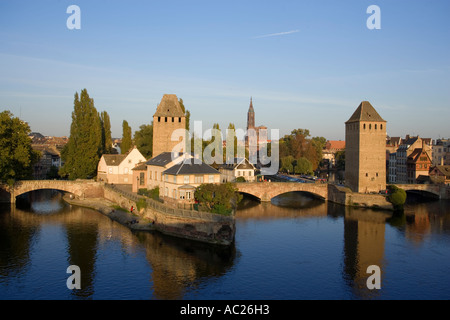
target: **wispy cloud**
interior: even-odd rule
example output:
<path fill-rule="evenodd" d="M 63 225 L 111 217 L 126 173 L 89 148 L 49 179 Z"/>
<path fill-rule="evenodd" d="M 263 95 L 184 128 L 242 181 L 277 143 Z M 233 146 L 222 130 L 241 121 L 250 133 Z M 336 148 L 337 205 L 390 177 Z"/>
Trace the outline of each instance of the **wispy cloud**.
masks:
<path fill-rule="evenodd" d="M 263 35 L 254 37 L 254 39 L 270 37 L 280 36 L 296 33 L 300 31 L 301 30 L 291 30 L 291 31 L 276 33 Z"/>

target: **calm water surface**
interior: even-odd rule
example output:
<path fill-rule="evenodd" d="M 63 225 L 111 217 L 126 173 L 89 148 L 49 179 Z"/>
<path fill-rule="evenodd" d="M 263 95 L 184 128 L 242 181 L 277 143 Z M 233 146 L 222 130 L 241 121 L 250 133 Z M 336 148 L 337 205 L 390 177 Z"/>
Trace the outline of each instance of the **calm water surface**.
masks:
<path fill-rule="evenodd" d="M 408 204 L 403 216 L 393 216 L 388 212 L 346 208 L 306 197 L 300 193 L 291 193 L 274 199 L 272 203 L 262 204 L 246 198 L 237 213 L 237 228 L 235 245 L 225 251 L 211 246 L 147 232 L 134 232 L 93 210 L 68 205 L 61 201 L 61 194 L 54 191 L 39 191 L 30 194 L 31 206 L 18 208 L 0 207 L 0 299 L 272 299 L 450 299 L 450 201 Z M 368 265 L 378 265 L 382 270 L 380 290 L 367 290 L 366 281 L 369 276 L 366 272 Z M 66 271 L 69 265 L 78 265 L 81 270 L 81 290 L 69 290 L 66 285 L 69 275 Z"/>

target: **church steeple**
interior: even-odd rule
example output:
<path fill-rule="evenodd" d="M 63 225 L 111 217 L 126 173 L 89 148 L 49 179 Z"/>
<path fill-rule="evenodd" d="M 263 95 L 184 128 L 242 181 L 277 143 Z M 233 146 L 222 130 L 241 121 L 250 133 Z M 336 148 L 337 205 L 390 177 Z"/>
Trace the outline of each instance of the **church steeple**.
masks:
<path fill-rule="evenodd" d="M 251 96 L 250 104 L 248 112 L 247 125 L 247 131 L 250 128 L 255 128 L 255 114 L 252 101 L 252 97 Z"/>

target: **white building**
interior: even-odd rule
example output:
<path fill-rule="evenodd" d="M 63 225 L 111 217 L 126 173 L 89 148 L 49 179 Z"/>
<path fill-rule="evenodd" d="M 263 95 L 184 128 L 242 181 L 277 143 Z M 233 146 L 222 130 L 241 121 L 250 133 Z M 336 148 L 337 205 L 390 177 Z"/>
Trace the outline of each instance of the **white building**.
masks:
<path fill-rule="evenodd" d="M 131 151 L 126 154 L 108 154 L 102 155 L 98 165 L 98 174 L 97 172 L 98 181 L 105 181 L 106 183 L 119 184 L 132 184 L 133 173 L 132 169 L 137 165 L 146 161 L 145 157 L 144 157 L 135 146 Z"/>

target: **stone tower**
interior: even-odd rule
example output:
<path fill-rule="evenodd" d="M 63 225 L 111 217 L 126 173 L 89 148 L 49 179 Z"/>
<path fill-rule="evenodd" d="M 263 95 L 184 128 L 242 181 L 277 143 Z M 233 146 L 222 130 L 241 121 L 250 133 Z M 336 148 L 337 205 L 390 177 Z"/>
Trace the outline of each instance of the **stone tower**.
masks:
<path fill-rule="evenodd" d="M 368 101 L 363 101 L 351 117 L 346 123 L 346 133 L 345 138 L 346 142 L 345 153 L 345 175 L 346 185 L 354 192 L 364 193 L 377 192 L 386 188 L 386 123 Z"/>
<path fill-rule="evenodd" d="M 173 148 L 181 142 L 182 138 L 177 141 L 171 141 L 172 132 L 177 129 L 186 129 L 186 123 L 185 112 L 183 111 L 176 95 L 172 94 L 165 94 L 162 99 L 153 117 L 153 151 L 152 158 L 164 152 L 172 152 Z"/>

